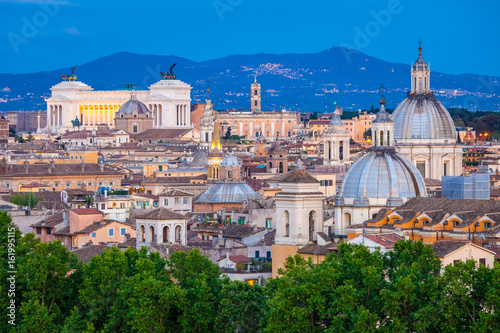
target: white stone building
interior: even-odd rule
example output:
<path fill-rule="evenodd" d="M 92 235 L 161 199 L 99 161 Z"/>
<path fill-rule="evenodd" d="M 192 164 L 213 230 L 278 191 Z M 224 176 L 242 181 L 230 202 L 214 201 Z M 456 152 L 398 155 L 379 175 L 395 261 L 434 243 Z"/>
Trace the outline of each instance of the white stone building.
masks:
<path fill-rule="evenodd" d="M 440 179 L 444 175 L 454 176 L 462 174 L 462 149 L 457 143 L 457 134 L 454 123 L 448 111 L 434 96 L 430 88 L 430 67 L 424 60 L 421 53 L 422 49 L 420 46 L 418 59 L 411 69 L 411 89 L 405 99 L 396 108 L 391 117 L 395 124 L 394 133 L 394 143 L 398 152 L 412 162 L 417 168 L 424 178 Z"/>
<path fill-rule="evenodd" d="M 164 207 L 160 207 L 144 214 L 136 217 L 137 245 L 138 248 L 142 246 L 149 246 L 153 244 L 159 245 L 166 244 L 186 245 L 187 241 L 187 217 L 184 215 L 176 213 Z"/>
<path fill-rule="evenodd" d="M 346 229 L 349 225 L 361 223 L 373 217 L 381 208 L 392 208 L 400 206 L 412 197 L 426 196 L 426 190 L 424 179 L 414 165 L 401 155 L 397 153 L 393 145 L 394 139 L 394 123 L 384 108 L 385 101 L 382 96 L 380 110 L 372 124 L 372 133 L 374 133 L 371 151 L 355 161 L 344 176 L 338 196 L 335 202 L 335 235 L 346 235 Z"/>
<path fill-rule="evenodd" d="M 323 138 L 324 146 L 324 165 L 337 165 L 349 163 L 350 153 L 350 136 L 349 132 L 345 130 L 338 111 L 336 110 L 328 127 L 324 133 L 324 140 Z"/>
<path fill-rule="evenodd" d="M 55 134 L 63 133 L 74 126 L 71 121 L 78 119 L 83 129 L 96 129 L 101 126 L 114 127 L 115 114 L 126 101 L 130 100 L 130 91 L 125 90 L 107 91 L 94 91 L 92 87 L 80 81 L 63 81 L 51 88 L 52 96 L 47 99 L 47 127 L 38 131 L 41 132 Z M 192 127 L 190 116 L 191 86 L 179 80 L 161 80 L 150 86 L 148 90 L 136 91 L 137 99 L 144 103 L 152 113 L 154 120 L 154 128 L 188 128 Z"/>

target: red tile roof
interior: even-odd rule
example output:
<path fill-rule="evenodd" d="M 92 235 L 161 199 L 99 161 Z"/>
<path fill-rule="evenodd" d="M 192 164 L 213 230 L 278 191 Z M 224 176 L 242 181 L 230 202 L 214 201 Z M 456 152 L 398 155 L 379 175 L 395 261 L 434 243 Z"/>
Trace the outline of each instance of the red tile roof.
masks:
<path fill-rule="evenodd" d="M 99 214 L 103 215 L 103 214 L 100 210 L 93 208 L 80 208 L 78 209 L 72 209 L 71 211 L 77 214 L 78 215 L 84 215 Z"/>
<path fill-rule="evenodd" d="M 390 233 L 388 234 L 370 234 L 363 236 L 366 238 L 386 248 L 393 248 L 395 243 L 399 241 L 404 239 L 404 237 L 394 233 Z"/>
<path fill-rule="evenodd" d="M 236 263 L 251 263 L 252 261 L 248 257 L 241 255 L 230 255 L 229 258 L 232 261 Z"/>

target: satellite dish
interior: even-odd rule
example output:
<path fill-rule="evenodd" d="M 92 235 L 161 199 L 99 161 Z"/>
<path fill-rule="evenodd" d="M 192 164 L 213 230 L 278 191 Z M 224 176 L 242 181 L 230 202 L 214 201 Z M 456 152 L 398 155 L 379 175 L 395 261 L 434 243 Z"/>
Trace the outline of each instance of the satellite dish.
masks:
<path fill-rule="evenodd" d="M 487 238 L 483 235 L 485 234 L 480 234 L 480 238 L 481 240 L 485 240 Z"/>

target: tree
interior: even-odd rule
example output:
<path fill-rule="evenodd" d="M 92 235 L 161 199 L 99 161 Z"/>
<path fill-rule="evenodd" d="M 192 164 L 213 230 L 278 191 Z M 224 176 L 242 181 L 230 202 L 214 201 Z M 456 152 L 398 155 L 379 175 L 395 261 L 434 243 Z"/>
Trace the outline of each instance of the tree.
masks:
<path fill-rule="evenodd" d="M 26 140 L 28 142 L 30 142 L 34 140 L 34 138 L 32 134 L 30 133 L 32 132 L 28 132 L 28 136 Z"/>
<path fill-rule="evenodd" d="M 372 136 L 372 129 L 370 128 L 371 129 L 367 129 L 363 134 L 363 139 L 366 141 L 369 137 L 371 140 Z"/>
<path fill-rule="evenodd" d="M 30 209 L 36 206 L 38 202 L 42 200 L 42 198 L 40 197 L 35 197 L 32 193 L 28 193 L 24 194 L 19 193 L 10 197 L 10 202 L 23 207 L 27 207 Z"/>
<path fill-rule="evenodd" d="M 234 333 L 238 328 L 238 332 L 255 332 L 261 324 L 261 318 L 263 318 L 266 312 L 264 292 L 263 288 L 257 285 L 249 285 L 248 283 L 240 281 L 235 281 L 228 284 L 224 285 L 221 294 L 220 308 L 215 323 L 216 332 L 225 333 Z"/>
<path fill-rule="evenodd" d="M 314 120 L 318 119 L 318 115 L 317 112 L 315 112 L 310 116 L 310 120 Z"/>
<path fill-rule="evenodd" d="M 85 199 L 85 204 L 87 208 L 91 208 L 93 205 L 93 197 L 91 196 L 87 196 Z"/>
<path fill-rule="evenodd" d="M 197 249 L 193 249 L 187 253 L 178 251 L 172 254 L 167 262 L 168 269 L 177 283 L 186 293 L 186 298 L 187 302 L 178 320 L 179 320 L 183 330 L 191 332 L 207 332 L 213 330 L 215 319 L 217 315 L 221 297 L 221 292 L 224 285 L 228 283 L 228 279 L 221 276 L 219 270 L 219 266 L 214 264 Z"/>

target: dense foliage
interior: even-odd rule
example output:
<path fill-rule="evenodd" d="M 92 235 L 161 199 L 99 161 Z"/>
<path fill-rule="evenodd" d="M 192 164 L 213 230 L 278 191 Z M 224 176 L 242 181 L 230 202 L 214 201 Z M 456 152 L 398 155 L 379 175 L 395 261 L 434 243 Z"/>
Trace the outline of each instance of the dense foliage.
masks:
<path fill-rule="evenodd" d="M 471 261 L 442 269 L 439 260 L 428 246 L 420 242 L 399 242 L 390 254 L 372 253 L 366 247 L 340 244 L 338 254 L 329 255 L 320 265 L 315 265 L 299 256 L 289 257 L 281 278 L 271 280 L 265 287 L 253 286 L 243 282 L 231 282 L 219 273 L 219 269 L 197 250 L 173 253 L 168 260 L 144 249 L 123 251 L 114 247 L 95 257 L 87 264 L 83 264 L 59 242 L 41 243 L 31 234 L 22 237 L 6 212 L 0 212 L 0 279 L 1 332 L 225 332 L 464 332 L 494 332 L 500 329 L 500 266 L 491 269 Z M 16 270 L 16 326 L 8 325 L 7 308 L 10 300 L 7 296 L 10 267 L 7 256 L 9 237 L 15 240 Z"/>

